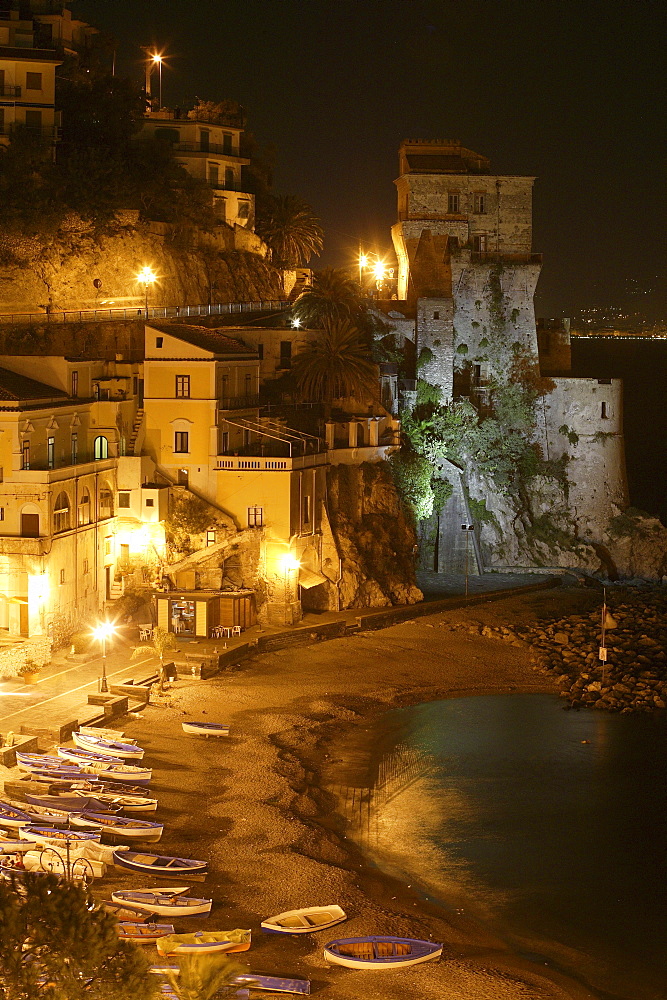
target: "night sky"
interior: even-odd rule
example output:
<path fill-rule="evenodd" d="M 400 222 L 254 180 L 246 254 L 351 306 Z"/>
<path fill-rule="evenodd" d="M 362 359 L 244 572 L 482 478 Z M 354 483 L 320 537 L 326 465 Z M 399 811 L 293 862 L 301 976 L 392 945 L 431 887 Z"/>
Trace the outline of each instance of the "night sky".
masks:
<path fill-rule="evenodd" d="M 667 9 L 664 0 L 532 0 L 240 0 L 74 0 L 74 13 L 118 38 L 118 71 L 142 78 L 141 45 L 154 45 L 168 57 L 163 73 L 163 103 L 174 106 L 194 99 L 234 98 L 247 108 L 250 128 L 260 142 L 277 146 L 276 189 L 308 200 L 324 223 L 326 244 L 320 265 L 342 266 L 354 261 L 359 243 L 382 251 L 391 249 L 390 226 L 396 219 L 395 179 L 398 145 L 403 138 L 455 138 L 491 159 L 493 172 L 534 175 L 534 249 L 546 255 L 536 303 L 538 316 L 572 315 L 581 308 L 610 304 L 647 311 L 653 318 L 667 318 L 665 283 L 666 45 Z"/>

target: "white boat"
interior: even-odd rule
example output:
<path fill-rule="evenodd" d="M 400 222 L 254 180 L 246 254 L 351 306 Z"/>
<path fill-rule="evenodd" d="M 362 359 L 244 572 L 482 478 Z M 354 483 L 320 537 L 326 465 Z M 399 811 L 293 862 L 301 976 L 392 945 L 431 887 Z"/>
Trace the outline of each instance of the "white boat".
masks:
<path fill-rule="evenodd" d="M 367 937 L 332 940 L 324 946 L 324 957 L 327 962 L 355 969 L 385 969 L 406 967 L 441 958 L 443 948 L 442 944 L 431 941 L 390 936 L 369 936 Z"/>
<path fill-rule="evenodd" d="M 169 891 L 160 893 L 153 890 L 118 890 L 112 893 L 112 901 L 117 904 L 166 917 L 189 917 L 196 916 L 201 917 L 206 916 L 210 913 L 212 905 L 211 899 L 189 897 L 179 894 L 174 894 Z"/>
<path fill-rule="evenodd" d="M 117 849 L 113 854 L 114 862 L 117 866 L 159 877 L 185 878 L 195 876 L 205 876 L 208 871 L 208 861 L 171 856 L 163 856 L 146 851 L 142 852 Z"/>
<path fill-rule="evenodd" d="M 57 751 L 59 756 L 66 760 L 76 761 L 81 773 L 94 773 L 109 781 L 142 785 L 149 784 L 152 777 L 151 769 L 141 768 L 135 765 L 123 764 L 118 758 L 97 754 L 84 750 L 59 747 Z"/>
<path fill-rule="evenodd" d="M 117 793 L 100 791 L 95 793 L 95 800 L 107 808 L 128 813 L 156 812 L 158 804 L 158 799 L 143 796 L 129 795 L 122 795 Z M 85 791 L 77 791 L 73 793 L 78 796 L 84 801 L 91 794 Z"/>
<path fill-rule="evenodd" d="M 85 811 L 77 815 L 72 814 L 71 819 L 72 825 L 78 828 L 98 830 L 111 836 L 124 837 L 130 840 L 140 840 L 146 842 L 156 842 L 160 840 L 164 829 L 163 824 L 136 819 Z"/>
<path fill-rule="evenodd" d="M 75 731 L 72 735 L 74 741 L 79 748 L 115 758 L 137 761 L 142 760 L 144 756 L 144 750 L 136 745 L 117 741 L 106 740 L 100 736 L 95 736 Z"/>
<path fill-rule="evenodd" d="M 204 722 L 192 720 L 186 720 L 181 723 L 183 731 L 190 735 L 201 735 L 207 737 L 211 736 L 215 737 L 228 736 L 230 728 L 228 724 L 215 723 L 211 722 Z"/>
<path fill-rule="evenodd" d="M 25 840 L 19 838 L 18 833 L 14 835 L 0 835 L 0 854 L 10 854 L 23 853 L 29 851 L 35 846 L 34 842 Z"/>
<path fill-rule="evenodd" d="M 174 926 L 171 924 L 148 923 L 120 920 L 117 925 L 117 929 L 118 937 L 122 940 L 130 940 L 138 944 L 151 944 L 156 942 L 158 938 L 170 935 L 174 933 Z"/>
<path fill-rule="evenodd" d="M 26 826 L 20 828 L 19 833 L 20 839 L 32 841 L 38 844 L 44 844 L 50 846 L 54 844 L 65 846 L 68 841 L 73 845 L 92 840 L 100 840 L 100 834 L 97 830 L 88 832 L 53 828 L 38 826 Z"/>
<path fill-rule="evenodd" d="M 65 852 L 62 847 L 54 849 L 44 848 L 40 850 L 32 850 L 24 854 L 23 858 L 26 869 L 36 871 L 50 871 L 61 875 L 66 873 Z M 85 859 L 86 865 L 86 873 L 98 878 L 104 877 L 108 866 L 102 861 L 90 859 Z M 78 858 L 70 854 L 70 864 L 74 866 Z"/>
<path fill-rule="evenodd" d="M 261 929 L 268 933 L 293 934 L 305 934 L 327 929 L 347 919 L 345 911 L 337 905 L 302 908 L 284 912 L 266 919 L 261 924 Z"/>
<path fill-rule="evenodd" d="M 79 734 L 88 735 L 99 737 L 106 740 L 119 741 L 130 744 L 135 744 L 136 740 L 124 736 L 124 731 L 104 728 L 79 726 Z"/>
<path fill-rule="evenodd" d="M 235 929 L 231 931 L 198 931 L 191 934 L 174 934 L 159 939 L 156 943 L 158 953 L 163 955 L 180 954 L 230 953 L 249 950 L 251 942 L 251 929 Z"/>

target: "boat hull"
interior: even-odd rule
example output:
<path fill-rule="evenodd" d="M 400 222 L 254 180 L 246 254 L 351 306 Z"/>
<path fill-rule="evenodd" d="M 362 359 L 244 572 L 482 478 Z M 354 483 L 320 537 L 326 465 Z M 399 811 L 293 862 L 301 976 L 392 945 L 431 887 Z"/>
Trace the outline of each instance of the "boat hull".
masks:
<path fill-rule="evenodd" d="M 161 924 L 123 921 L 119 921 L 117 927 L 118 937 L 123 940 L 131 940 L 138 944 L 152 944 L 159 938 L 174 933 L 174 926 L 170 924 Z"/>
<path fill-rule="evenodd" d="M 27 826 L 20 829 L 19 838 L 50 846 L 60 844 L 64 846 L 69 840 L 71 846 L 90 841 L 99 841 L 100 833 L 96 831 L 91 832 L 51 829 L 45 827 Z"/>
<path fill-rule="evenodd" d="M 197 916 L 200 918 L 209 916 L 212 906 L 212 899 L 197 899 L 180 895 L 175 895 L 170 898 L 167 894 L 159 894 L 148 891 L 144 893 L 136 890 L 121 890 L 112 893 L 112 901 L 121 905 L 136 908 L 143 912 L 155 913 L 159 916 L 185 918 Z"/>
<path fill-rule="evenodd" d="M 144 750 L 137 746 L 116 741 L 111 741 L 95 736 L 74 732 L 71 737 L 80 749 L 123 760 L 138 761 L 142 760 L 144 756 Z"/>
<path fill-rule="evenodd" d="M 232 931 L 198 932 L 191 934 L 178 934 L 162 938 L 156 942 L 158 953 L 163 955 L 225 953 L 235 953 L 249 950 L 251 943 L 251 930 L 246 930 L 237 929 Z"/>
<path fill-rule="evenodd" d="M 154 855 L 145 853 L 114 851 L 114 861 L 116 865 L 134 871 L 153 874 L 162 877 L 182 879 L 184 876 L 205 875 L 208 869 L 208 862 L 174 857 Z"/>
<path fill-rule="evenodd" d="M 329 942 L 324 948 L 324 957 L 327 962 L 355 969 L 387 969 L 408 967 L 430 961 L 437 961 L 442 953 L 443 944 L 415 939 L 391 937 L 366 937 L 360 938 L 339 939 Z"/>
<path fill-rule="evenodd" d="M 337 905 L 330 906 L 301 908 L 296 910 L 287 911 L 269 918 L 261 923 L 261 928 L 264 933 L 277 934 L 306 934 L 326 930 L 346 920 L 348 915 Z"/>
<path fill-rule="evenodd" d="M 229 725 L 212 723 L 201 723 L 194 721 L 185 721 L 181 723 L 183 732 L 189 735 L 197 735 L 219 737 L 229 735 Z"/>

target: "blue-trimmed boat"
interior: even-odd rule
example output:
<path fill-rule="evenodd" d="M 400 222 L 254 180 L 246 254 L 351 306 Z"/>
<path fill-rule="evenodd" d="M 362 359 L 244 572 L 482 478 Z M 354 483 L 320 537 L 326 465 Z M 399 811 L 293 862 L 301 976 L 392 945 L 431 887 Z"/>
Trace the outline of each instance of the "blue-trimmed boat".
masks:
<path fill-rule="evenodd" d="M 100 833 L 95 831 L 66 830 L 34 825 L 20 828 L 19 835 L 20 839 L 30 840 L 36 843 L 50 845 L 51 843 L 64 844 L 68 842 L 76 846 L 89 841 L 100 841 Z"/>
<path fill-rule="evenodd" d="M 205 875 L 208 870 L 208 862 L 199 860 L 168 856 L 163 856 L 146 852 L 138 852 L 123 850 L 117 850 L 113 852 L 114 863 L 118 866 L 143 873 L 154 874 L 159 877 L 173 877 L 180 878 L 185 875 Z"/>
<path fill-rule="evenodd" d="M 81 749 L 91 751 L 115 758 L 136 761 L 142 760 L 144 756 L 144 751 L 141 747 L 131 744 L 105 739 L 100 736 L 94 736 L 88 733 L 73 732 L 72 737 L 77 746 Z"/>
<path fill-rule="evenodd" d="M 435 942 L 422 940 L 389 936 L 357 937 L 330 941 L 324 948 L 324 957 L 327 962 L 355 969 L 383 969 L 407 967 L 425 962 L 440 959 L 444 945 Z"/>
<path fill-rule="evenodd" d="M 71 824 L 78 828 L 96 829 L 105 834 L 115 837 L 121 837 L 130 840 L 140 840 L 150 842 L 156 842 L 160 840 L 164 827 L 162 823 L 151 822 L 134 818 L 110 815 L 88 811 L 71 815 Z"/>
<path fill-rule="evenodd" d="M 19 808 L 4 802 L 0 802 L 0 826 L 12 829 L 17 829 L 23 826 L 29 825 L 33 822 L 28 813 Z"/>
<path fill-rule="evenodd" d="M 206 737 L 212 736 L 217 737 L 224 736 L 228 736 L 230 728 L 228 724 L 198 721 L 199 720 L 184 720 L 182 723 L 182 728 L 185 733 L 191 735 L 202 735 Z"/>
<path fill-rule="evenodd" d="M 254 990 L 265 990 L 276 993 L 287 993 L 301 995 L 310 995 L 310 981 L 306 980 L 282 978 L 249 973 L 237 976 L 235 982 L 242 985 L 247 984 Z"/>

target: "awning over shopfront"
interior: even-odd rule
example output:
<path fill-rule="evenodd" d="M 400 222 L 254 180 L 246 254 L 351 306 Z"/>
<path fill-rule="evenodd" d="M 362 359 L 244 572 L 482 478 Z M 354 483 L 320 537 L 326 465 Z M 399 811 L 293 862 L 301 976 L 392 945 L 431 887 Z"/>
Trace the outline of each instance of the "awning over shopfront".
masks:
<path fill-rule="evenodd" d="M 327 578 L 322 574 L 300 567 L 299 572 L 299 577 L 298 581 L 299 585 L 305 589 L 310 589 L 323 583 L 327 582 Z"/>

